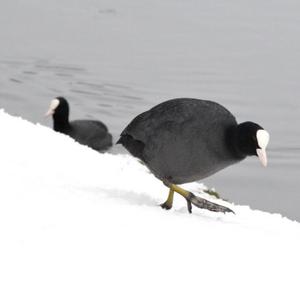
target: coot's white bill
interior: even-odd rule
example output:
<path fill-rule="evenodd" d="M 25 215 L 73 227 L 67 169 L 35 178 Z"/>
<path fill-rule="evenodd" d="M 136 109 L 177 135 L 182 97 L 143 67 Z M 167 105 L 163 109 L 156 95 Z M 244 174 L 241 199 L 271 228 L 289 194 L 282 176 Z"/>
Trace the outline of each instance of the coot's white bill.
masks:
<path fill-rule="evenodd" d="M 267 165 L 267 159 L 266 148 L 269 142 L 270 137 L 269 133 L 265 130 L 258 130 L 256 135 L 257 139 L 257 142 L 259 147 L 256 151 L 259 159 L 263 166 L 266 167 Z"/>
<path fill-rule="evenodd" d="M 59 106 L 60 102 L 58 99 L 53 99 L 50 103 L 49 109 L 48 110 L 45 115 L 46 116 L 50 116 L 54 114 L 57 107 Z"/>

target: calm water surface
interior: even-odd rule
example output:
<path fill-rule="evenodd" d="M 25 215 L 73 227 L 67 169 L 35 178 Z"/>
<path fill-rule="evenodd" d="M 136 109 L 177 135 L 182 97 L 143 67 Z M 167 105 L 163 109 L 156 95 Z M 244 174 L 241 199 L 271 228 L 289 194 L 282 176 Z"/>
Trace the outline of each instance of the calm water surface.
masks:
<path fill-rule="evenodd" d="M 0 107 L 12 114 L 21 116 L 31 121 L 51 126 L 51 121 L 44 119 L 43 115 L 53 97 L 60 95 L 67 97 L 71 104 L 71 118 L 91 118 L 104 120 L 117 139 L 119 133 L 133 117 L 160 102 L 175 97 L 193 97 L 218 101 L 226 107 L 241 121 L 251 120 L 260 124 L 270 132 L 269 168 L 263 169 L 256 158 L 250 158 L 213 176 L 204 182 L 210 187 L 215 187 L 223 197 L 235 202 L 268 211 L 280 213 L 292 219 L 300 220 L 300 202 L 298 194 L 300 158 L 300 99 L 300 36 L 298 30 L 300 26 L 300 3 L 296 1 L 252 1 L 247 4 L 234 1 L 187 1 L 172 0 L 160 1 L 133 0 L 128 3 L 120 0 L 104 1 L 56 1 L 42 4 L 38 1 L 31 0 L 27 2 L 4 0 L 0 12 L 0 37 L 2 41 L 0 52 Z M 120 153 L 122 148 L 118 147 L 113 150 Z"/>

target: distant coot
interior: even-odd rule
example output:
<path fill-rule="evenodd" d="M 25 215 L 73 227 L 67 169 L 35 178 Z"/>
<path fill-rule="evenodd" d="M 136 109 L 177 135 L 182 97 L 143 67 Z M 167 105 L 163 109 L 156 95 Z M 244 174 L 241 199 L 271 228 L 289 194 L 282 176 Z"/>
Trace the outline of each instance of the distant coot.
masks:
<path fill-rule="evenodd" d="M 172 208 L 174 191 L 180 194 L 187 200 L 189 213 L 191 210 L 191 204 L 214 211 L 227 212 L 232 212 L 230 209 L 198 197 L 176 185 L 195 181 L 205 178 L 230 165 L 239 162 L 247 157 L 257 155 L 263 166 L 267 165 L 266 149 L 269 139 L 269 133 L 257 124 L 252 122 L 244 122 L 238 125 L 235 118 L 226 108 L 215 102 L 203 100 L 184 98 L 180 98 L 164 102 L 139 115 L 124 129 L 118 142 L 124 146 L 132 155 L 142 160 L 155 176 L 161 180 L 170 189 L 168 199 L 161 207 L 168 209 Z"/>
<path fill-rule="evenodd" d="M 69 105 L 66 99 L 62 97 L 57 97 L 51 101 L 49 109 L 46 114 L 47 116 L 52 115 L 53 119 L 53 127 L 55 131 L 68 135 L 80 143 L 88 146 L 95 150 L 99 151 L 103 151 L 109 148 L 112 144 L 112 137 L 107 128 L 102 122 L 93 120 L 79 120 L 69 121 Z"/>

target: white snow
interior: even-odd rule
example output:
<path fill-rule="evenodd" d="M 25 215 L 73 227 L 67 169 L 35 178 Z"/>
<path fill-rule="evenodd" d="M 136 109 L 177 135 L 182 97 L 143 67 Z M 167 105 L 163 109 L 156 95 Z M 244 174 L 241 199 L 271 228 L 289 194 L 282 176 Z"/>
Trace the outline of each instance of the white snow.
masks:
<path fill-rule="evenodd" d="M 165 200 L 168 192 L 161 182 L 154 178 L 143 165 L 128 155 L 101 154 L 78 144 L 68 137 L 54 132 L 49 128 L 33 124 L 0 111 L 0 182 L 0 298 L 204 298 L 299 298 L 298 282 L 300 242 L 300 224 L 277 215 L 252 210 L 248 207 L 228 205 L 235 211 L 236 215 L 217 214 L 195 208 L 192 216 L 187 213 L 184 200 L 176 196 L 176 208 L 170 211 L 163 210 L 157 205 Z M 185 187 L 199 192 L 203 186 L 195 183 Z"/>

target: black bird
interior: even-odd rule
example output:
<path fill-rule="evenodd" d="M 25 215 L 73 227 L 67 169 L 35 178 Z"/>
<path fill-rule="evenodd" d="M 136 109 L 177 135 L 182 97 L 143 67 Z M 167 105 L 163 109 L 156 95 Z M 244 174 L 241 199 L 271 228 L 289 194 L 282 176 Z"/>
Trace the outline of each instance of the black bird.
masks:
<path fill-rule="evenodd" d="M 189 213 L 191 210 L 191 204 L 214 211 L 233 212 L 228 208 L 218 205 L 196 196 L 192 193 L 185 190 L 176 185 L 199 180 L 209 176 L 228 166 L 241 161 L 247 157 L 256 155 L 265 167 L 267 163 L 266 149 L 269 139 L 269 133 L 257 124 L 252 122 L 245 122 L 237 124 L 235 117 L 225 108 L 216 102 L 189 98 L 179 98 L 163 102 L 134 118 L 124 130 L 117 143 L 121 144 L 134 156 L 142 160 L 154 175 L 170 188 L 167 201 L 160 206 L 166 209 L 171 209 L 173 202 L 174 191 L 180 194 L 187 199 Z"/>
<path fill-rule="evenodd" d="M 69 121 L 69 105 L 66 99 L 62 97 L 57 97 L 51 101 L 49 109 L 46 114 L 47 116 L 52 115 L 53 119 L 53 129 L 58 132 L 68 135 L 80 143 L 88 146 L 95 150 L 100 151 L 108 150 L 107 149 L 112 146 L 112 137 L 107 128 L 102 122 L 93 120 L 79 120 Z"/>

